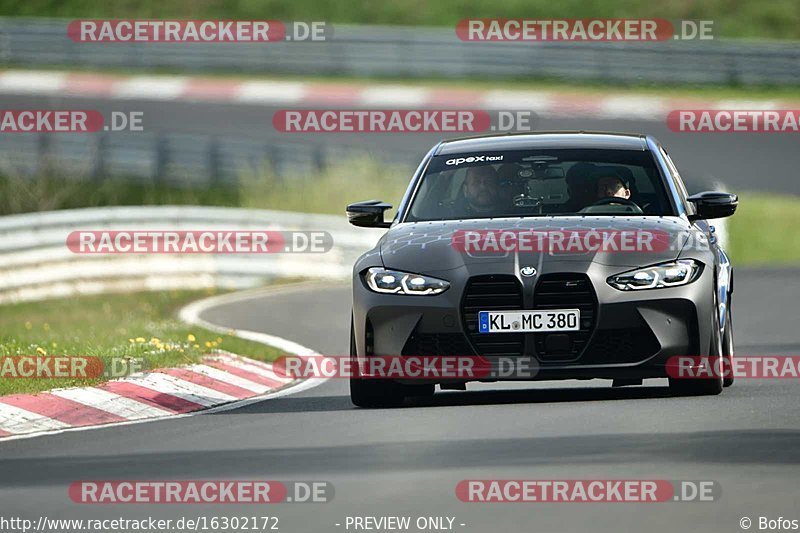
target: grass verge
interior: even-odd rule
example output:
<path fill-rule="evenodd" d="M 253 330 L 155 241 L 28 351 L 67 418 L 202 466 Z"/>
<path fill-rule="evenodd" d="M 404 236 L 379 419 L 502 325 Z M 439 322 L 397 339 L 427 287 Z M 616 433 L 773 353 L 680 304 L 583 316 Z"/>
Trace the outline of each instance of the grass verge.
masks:
<path fill-rule="evenodd" d="M 368 0 L 345 0 L 333 3 L 320 0 L 205 0 L 177 0 L 166 2 L 151 0 L 131 0 L 124 2 L 98 2 L 91 0 L 0 0 L 0 14 L 20 16 L 124 19 L 128 18 L 261 19 L 324 21 L 335 23 L 361 23 L 398 25 L 453 26 L 461 19 L 489 17 L 546 19 L 551 18 L 652 18 L 700 20 L 713 20 L 716 37 L 754 37 L 788 39 L 800 39 L 800 7 L 795 0 L 771 0 L 767 2 L 754 2 L 747 0 L 706 0 L 702 2 L 674 1 L 657 3 L 627 0 L 601 0 L 588 3 L 584 0 L 564 0 L 557 2 L 545 0 L 441 0 L 434 2 L 422 0 L 410 0 L 406 2 L 376 2 Z"/>
<path fill-rule="evenodd" d="M 797 230 L 800 225 L 800 196 L 768 194 L 752 192 L 740 195 L 740 204 L 735 215 L 730 218 L 728 224 L 729 240 L 726 249 L 730 254 L 735 267 L 742 266 L 800 266 L 800 234 Z"/>
<path fill-rule="evenodd" d="M 256 359 L 268 361 L 276 358 L 282 353 L 271 347 L 229 335 L 222 335 L 183 323 L 176 317 L 179 309 L 194 300 L 215 294 L 215 291 L 168 291 L 97 295 L 0 306 L 0 357 L 25 355 L 42 356 L 64 355 L 99 357 L 108 368 L 113 358 L 140 360 L 145 369 L 180 366 L 197 362 L 210 350 L 221 349 Z M 71 379 L 53 378 L 29 379 L 0 377 L 0 395 L 38 392 L 54 388 L 94 385 L 104 379 Z"/>
<path fill-rule="evenodd" d="M 355 157 L 311 175 L 297 175 L 277 176 L 269 167 L 241 175 L 237 183 L 197 188 L 182 187 L 168 184 L 109 178 L 100 182 L 66 178 L 49 174 L 33 176 L 0 176 L 0 216 L 31 212 L 105 206 L 155 205 L 203 205 L 229 207 L 243 207 L 344 215 L 346 205 L 354 201 L 377 198 L 388 201 L 396 206 L 404 192 L 413 169 L 402 165 L 390 165 L 368 157 Z"/>

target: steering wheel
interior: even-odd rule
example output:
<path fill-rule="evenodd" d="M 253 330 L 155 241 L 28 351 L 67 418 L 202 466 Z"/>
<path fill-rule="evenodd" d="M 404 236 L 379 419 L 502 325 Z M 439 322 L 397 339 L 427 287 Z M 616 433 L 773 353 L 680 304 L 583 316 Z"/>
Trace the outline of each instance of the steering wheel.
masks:
<path fill-rule="evenodd" d="M 632 208 L 633 212 L 639 214 L 643 214 L 643 211 L 640 206 L 633 201 L 629 199 L 620 197 L 607 197 L 599 200 L 593 203 L 590 207 L 607 205 L 618 204 L 626 206 Z"/>

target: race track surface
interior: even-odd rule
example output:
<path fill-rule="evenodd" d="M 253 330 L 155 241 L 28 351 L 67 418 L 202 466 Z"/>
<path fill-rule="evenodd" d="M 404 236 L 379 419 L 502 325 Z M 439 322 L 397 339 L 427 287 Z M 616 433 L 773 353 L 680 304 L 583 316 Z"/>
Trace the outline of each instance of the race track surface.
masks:
<path fill-rule="evenodd" d="M 457 531 L 738 531 L 741 516 L 791 516 L 798 511 L 797 478 L 800 471 L 800 436 L 796 380 L 740 380 L 718 397 L 676 398 L 668 396 L 665 380 L 646 381 L 644 386 L 612 389 L 607 382 L 558 382 L 506 385 L 471 385 L 468 392 L 448 392 L 399 410 L 361 410 L 350 406 L 346 381 L 336 379 L 304 392 L 223 413 L 0 443 L 0 497 L 6 514 L 69 518 L 272 514 L 280 517 L 281 531 L 343 531 L 347 515 L 454 516 Z M 328 480 L 335 485 L 335 499 L 328 504 L 286 504 L 259 507 L 255 513 L 252 506 L 81 506 L 68 500 L 67 485 L 79 479 L 211 479 Z M 711 503 L 476 504 L 459 502 L 454 486 L 462 479 L 588 479 L 716 480 L 722 486 L 722 499 Z M 256 330 L 289 338 L 325 354 L 347 354 L 350 300 L 348 287 L 314 284 L 258 295 L 245 301 L 210 309 L 201 317 L 231 327 Z M 795 271 L 737 271 L 734 314 L 739 354 L 797 353 L 800 348 L 794 306 L 800 295 L 800 280 Z"/>

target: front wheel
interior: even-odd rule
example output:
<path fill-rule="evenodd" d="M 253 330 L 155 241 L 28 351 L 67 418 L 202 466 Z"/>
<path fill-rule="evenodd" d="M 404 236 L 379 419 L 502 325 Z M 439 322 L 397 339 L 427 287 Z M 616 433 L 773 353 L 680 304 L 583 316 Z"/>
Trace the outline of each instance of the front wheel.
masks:
<path fill-rule="evenodd" d="M 402 405 L 405 396 L 401 385 L 393 381 L 383 379 L 350 377 L 350 392 L 351 402 L 356 406 L 366 408 L 396 407 Z M 352 368 L 356 368 L 356 362 L 357 350 L 352 316 L 351 316 L 350 339 L 350 352 Z"/>
<path fill-rule="evenodd" d="M 723 387 L 729 387 L 734 384 L 733 362 L 734 352 L 733 329 L 730 295 L 728 301 L 728 306 L 726 310 L 726 324 L 723 339 L 723 356 L 725 360 L 725 367 L 727 370 L 727 374 L 723 381 Z"/>
<path fill-rule="evenodd" d="M 684 396 L 715 395 L 721 394 L 723 387 L 723 379 L 722 375 L 714 376 L 707 378 L 669 378 L 669 388 L 675 395 Z M 717 313 L 717 302 L 715 294 L 712 321 L 712 331 L 707 363 L 711 369 L 715 370 L 720 368 L 724 369 L 727 363 L 724 358 L 723 335 L 720 331 Z M 716 374 L 713 370 L 711 374 Z"/>

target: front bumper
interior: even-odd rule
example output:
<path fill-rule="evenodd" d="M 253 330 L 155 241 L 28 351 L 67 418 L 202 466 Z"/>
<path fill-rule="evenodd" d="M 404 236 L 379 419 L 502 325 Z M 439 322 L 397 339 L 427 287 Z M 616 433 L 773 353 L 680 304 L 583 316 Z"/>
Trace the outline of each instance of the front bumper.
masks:
<path fill-rule="evenodd" d="M 665 363 L 669 357 L 677 355 L 707 355 L 712 324 L 714 284 L 713 268 L 706 267 L 699 278 L 686 286 L 642 291 L 619 291 L 605 284 L 607 277 L 619 272 L 619 268 L 593 264 L 588 270 L 575 270 L 575 265 L 565 264 L 555 265 L 533 278 L 505 275 L 505 280 L 517 280 L 520 292 L 519 309 L 540 309 L 538 281 L 565 275 L 587 278 L 595 301 L 590 323 L 583 338 L 572 338 L 569 351 L 561 352 L 544 349 L 552 345 L 545 334 L 493 334 L 492 352 L 488 354 L 480 336 L 470 330 L 472 313 L 466 307 L 464 299 L 471 279 L 493 275 L 490 270 L 483 272 L 467 271 L 466 267 L 446 272 L 427 273 L 451 281 L 450 290 L 435 296 L 411 296 L 373 293 L 358 279 L 354 279 L 354 330 L 357 355 L 481 356 L 495 368 L 506 358 L 529 361 L 529 367 L 537 369 L 533 375 L 500 375 L 492 371 L 491 377 L 480 381 L 621 378 L 633 379 L 666 377 Z"/>

